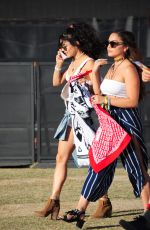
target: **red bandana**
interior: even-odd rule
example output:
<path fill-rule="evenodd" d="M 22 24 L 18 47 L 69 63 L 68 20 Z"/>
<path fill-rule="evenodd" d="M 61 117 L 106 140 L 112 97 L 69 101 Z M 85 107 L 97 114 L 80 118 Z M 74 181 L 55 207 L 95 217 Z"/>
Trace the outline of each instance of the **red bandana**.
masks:
<path fill-rule="evenodd" d="M 87 71 L 83 73 L 80 73 L 76 75 L 70 77 L 69 82 L 71 82 L 81 78 L 87 75 L 93 71 L 91 70 Z"/>
<path fill-rule="evenodd" d="M 89 151 L 89 156 L 90 164 L 96 173 L 103 169 L 111 163 L 117 158 L 130 142 L 131 138 L 127 132 L 112 118 L 108 112 L 99 105 L 94 105 L 94 108 L 98 116 L 100 126 L 97 131 Z"/>

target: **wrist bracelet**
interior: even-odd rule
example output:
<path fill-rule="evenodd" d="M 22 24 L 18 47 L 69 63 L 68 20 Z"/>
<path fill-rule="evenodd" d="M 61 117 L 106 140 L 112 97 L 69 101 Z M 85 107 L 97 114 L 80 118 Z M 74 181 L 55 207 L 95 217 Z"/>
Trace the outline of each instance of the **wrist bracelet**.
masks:
<path fill-rule="evenodd" d="M 103 106 L 101 107 L 108 111 L 110 110 L 110 97 L 106 96 L 104 96 L 104 102 L 99 105 Z"/>
<path fill-rule="evenodd" d="M 56 69 L 54 70 L 60 72 L 61 70 L 62 69 L 56 66 L 55 67 L 54 69 Z"/>
<path fill-rule="evenodd" d="M 108 110 L 110 110 L 111 100 L 109 96 L 108 99 Z"/>
<path fill-rule="evenodd" d="M 104 96 L 104 104 L 107 105 L 108 105 L 108 97 L 106 96 Z"/>

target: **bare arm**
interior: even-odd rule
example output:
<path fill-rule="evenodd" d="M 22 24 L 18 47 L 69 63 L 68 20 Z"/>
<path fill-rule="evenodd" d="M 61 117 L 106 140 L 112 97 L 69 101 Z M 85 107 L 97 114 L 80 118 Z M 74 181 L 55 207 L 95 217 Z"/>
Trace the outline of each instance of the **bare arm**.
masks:
<path fill-rule="evenodd" d="M 91 73 L 91 78 L 93 86 L 93 90 L 95 95 L 99 95 L 101 94 L 100 89 L 100 83 L 101 85 L 100 78 L 100 70 L 99 72 L 100 67 L 106 64 L 107 64 L 107 60 L 105 59 L 100 59 L 96 60 L 93 66 L 92 75 Z"/>
<path fill-rule="evenodd" d="M 91 78 L 92 83 L 93 87 L 93 91 L 95 95 L 100 95 L 100 76 L 99 71 L 92 71 Z"/>
<path fill-rule="evenodd" d="M 138 106 L 139 96 L 140 84 L 139 77 L 137 71 L 134 66 L 133 68 L 131 65 L 126 68 L 125 67 L 124 74 L 125 82 L 126 86 L 127 98 L 123 98 L 113 97 L 111 99 L 111 105 L 123 108 L 131 108 L 136 107 Z"/>
<path fill-rule="evenodd" d="M 62 84 L 65 80 L 65 73 L 62 73 L 61 71 L 64 61 L 60 54 L 60 52 L 59 50 L 56 56 L 56 64 L 54 69 L 53 78 L 53 86 L 58 86 Z"/>
<path fill-rule="evenodd" d="M 129 65 L 122 69 L 123 70 L 123 74 L 126 86 L 127 98 L 123 98 L 111 96 L 109 96 L 111 103 L 111 105 L 122 108 L 132 108 L 137 107 L 139 98 L 140 83 L 139 78 L 137 71 L 135 67 L 131 65 Z M 104 96 L 100 96 L 102 95 L 98 96 L 94 96 L 93 104 L 94 103 L 95 104 L 104 103 Z"/>

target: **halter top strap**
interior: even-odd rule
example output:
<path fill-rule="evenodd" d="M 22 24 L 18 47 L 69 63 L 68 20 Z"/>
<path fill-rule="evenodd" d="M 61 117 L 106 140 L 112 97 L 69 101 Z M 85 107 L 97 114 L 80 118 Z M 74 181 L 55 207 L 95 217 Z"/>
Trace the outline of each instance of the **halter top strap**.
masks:
<path fill-rule="evenodd" d="M 80 73 L 80 72 L 83 67 L 87 62 L 88 61 L 93 59 L 89 57 L 85 59 L 79 66 L 73 74 L 72 76 L 74 76 Z M 67 69 L 66 76 L 66 80 L 69 81 L 70 77 L 68 73 L 68 71 Z"/>

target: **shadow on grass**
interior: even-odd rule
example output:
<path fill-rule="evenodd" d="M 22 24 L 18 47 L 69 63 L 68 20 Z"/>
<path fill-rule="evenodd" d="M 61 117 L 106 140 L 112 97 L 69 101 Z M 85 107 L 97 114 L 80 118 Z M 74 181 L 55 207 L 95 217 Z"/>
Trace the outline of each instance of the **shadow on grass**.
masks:
<path fill-rule="evenodd" d="M 112 219 L 114 217 L 127 216 L 134 215 L 138 215 L 143 213 L 143 209 L 138 209 L 134 210 L 126 210 L 114 212 L 113 213 Z"/>
<path fill-rule="evenodd" d="M 117 217 L 121 217 L 121 216 L 125 217 L 126 216 L 139 215 L 143 213 L 143 209 L 137 209 L 139 210 L 135 209 L 137 210 L 125 210 L 113 212 L 113 216 L 111 218 Z M 112 228 L 120 227 L 120 225 L 118 224 L 116 225 L 99 226 L 91 227 L 87 227 L 86 230 L 102 229 L 107 228 L 107 229 Z"/>
<path fill-rule="evenodd" d="M 114 211 L 112 216 L 110 218 L 118 217 L 123 216 L 138 215 L 142 214 L 143 213 L 143 209 L 138 209 L 134 210 L 126 210 L 118 211 Z M 86 217 L 90 217 L 90 215 L 86 215 Z"/>
<path fill-rule="evenodd" d="M 107 229 L 112 228 L 120 227 L 120 225 L 108 225 L 106 226 L 101 226 L 91 227 L 87 227 L 86 230 L 100 229 L 103 229 L 106 228 L 104 229 L 109 228 Z"/>

